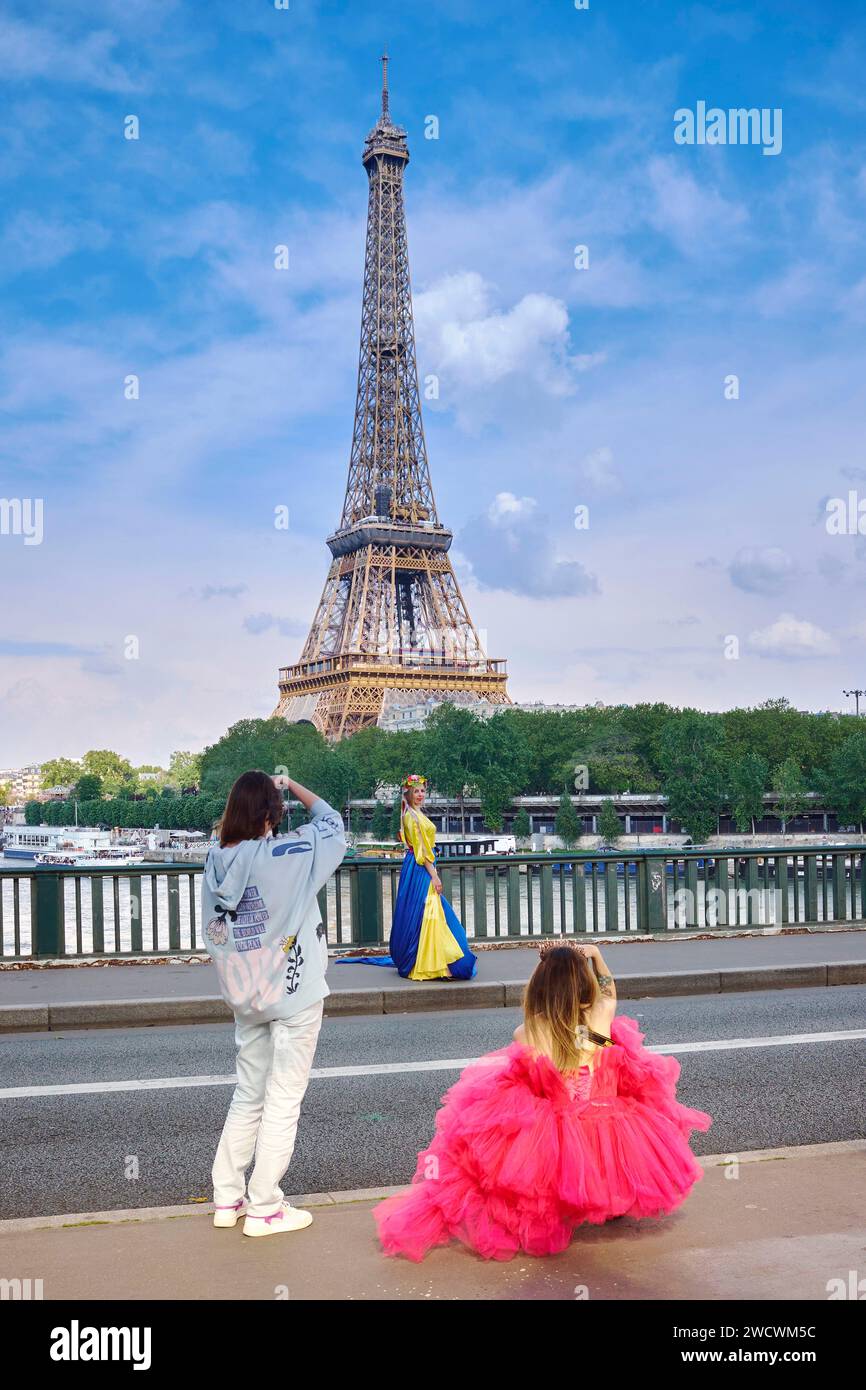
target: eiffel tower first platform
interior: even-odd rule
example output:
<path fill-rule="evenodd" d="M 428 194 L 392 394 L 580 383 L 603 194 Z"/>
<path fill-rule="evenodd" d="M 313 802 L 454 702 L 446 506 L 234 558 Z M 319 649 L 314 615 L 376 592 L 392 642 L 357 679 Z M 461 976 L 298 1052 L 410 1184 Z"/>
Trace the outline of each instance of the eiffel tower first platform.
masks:
<path fill-rule="evenodd" d="M 316 614 L 298 663 L 279 670 L 280 700 L 275 714 L 293 722 L 308 720 L 333 741 L 378 723 L 386 709 L 432 698 L 463 704 L 508 704 L 505 661 L 487 658 L 447 555 L 453 535 L 439 520 L 431 486 L 420 405 L 402 177 L 409 158 L 406 131 L 390 121 L 386 56 L 384 59 L 381 115 L 366 139 L 362 160 L 369 178 L 369 194 L 357 400 L 345 502 L 338 529 L 326 539 L 333 559 Z"/>

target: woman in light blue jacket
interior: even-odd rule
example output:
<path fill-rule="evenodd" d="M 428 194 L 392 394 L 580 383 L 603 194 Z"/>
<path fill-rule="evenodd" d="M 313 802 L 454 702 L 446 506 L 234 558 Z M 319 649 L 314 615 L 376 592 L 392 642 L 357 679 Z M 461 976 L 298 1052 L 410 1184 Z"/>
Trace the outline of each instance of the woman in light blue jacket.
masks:
<path fill-rule="evenodd" d="M 262 1236 L 300 1229 L 312 1223 L 311 1213 L 291 1207 L 279 1186 L 294 1151 L 300 1105 L 308 1083 L 327 994 L 327 931 L 318 908 L 317 894 L 343 859 L 346 846 L 342 817 L 324 800 L 287 777 L 272 778 L 257 770 L 241 775 L 232 787 L 219 828 L 220 844 L 208 852 L 202 883 L 202 921 L 223 996 L 234 1012 L 238 1079 L 212 1169 L 216 1227 L 231 1227 L 245 1214 L 244 1235 Z M 311 822 L 283 836 L 276 833 L 285 811 L 279 788 L 285 788 L 308 810 Z M 248 1199 L 244 1196 L 244 1177 L 255 1152 Z"/>

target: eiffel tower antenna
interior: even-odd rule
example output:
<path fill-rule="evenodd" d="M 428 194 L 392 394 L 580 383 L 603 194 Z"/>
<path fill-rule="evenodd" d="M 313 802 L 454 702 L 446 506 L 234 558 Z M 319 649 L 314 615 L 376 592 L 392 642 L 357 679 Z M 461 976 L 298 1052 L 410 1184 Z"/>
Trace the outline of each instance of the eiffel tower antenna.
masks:
<path fill-rule="evenodd" d="M 390 706 L 449 699 L 461 704 L 511 704 L 506 688 L 506 662 L 487 657 L 447 555 L 454 535 L 439 521 L 430 478 L 419 391 L 402 177 L 409 159 L 406 131 L 392 122 L 389 106 L 387 53 L 382 56 L 382 110 L 366 139 L 362 159 L 368 178 L 368 206 L 357 395 L 347 482 L 340 523 L 327 542 L 333 558 L 319 605 L 298 662 L 279 671 L 280 700 L 275 713 L 292 722 L 310 721 L 331 740 L 378 723 Z"/>
<path fill-rule="evenodd" d="M 390 123 L 388 81 L 388 55 L 386 50 L 381 59 L 383 69 L 382 78 L 382 114 L 383 120 Z"/>

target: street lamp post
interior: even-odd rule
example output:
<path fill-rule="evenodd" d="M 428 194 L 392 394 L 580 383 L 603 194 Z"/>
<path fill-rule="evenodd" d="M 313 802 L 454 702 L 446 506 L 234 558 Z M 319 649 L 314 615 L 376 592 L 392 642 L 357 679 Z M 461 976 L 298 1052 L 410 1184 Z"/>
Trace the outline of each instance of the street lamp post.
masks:
<path fill-rule="evenodd" d="M 855 715 L 859 717 L 859 700 L 861 696 L 866 696 L 866 690 L 862 689 L 852 689 L 850 690 L 843 690 L 843 695 L 849 697 L 853 696 L 855 699 Z"/>

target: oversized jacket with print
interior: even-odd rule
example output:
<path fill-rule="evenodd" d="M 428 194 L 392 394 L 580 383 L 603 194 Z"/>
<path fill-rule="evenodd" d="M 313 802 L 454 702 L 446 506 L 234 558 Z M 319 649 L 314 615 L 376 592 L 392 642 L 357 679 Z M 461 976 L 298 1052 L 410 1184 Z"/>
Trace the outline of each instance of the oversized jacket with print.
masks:
<path fill-rule="evenodd" d="M 205 940 L 216 967 L 221 993 L 237 1017 L 248 1023 L 288 1018 L 326 997 L 327 938 L 316 895 L 341 862 L 347 845 L 341 817 L 325 800 L 318 798 L 310 809 L 311 821 L 287 834 L 243 841 L 229 848 L 211 847 L 204 866 L 201 903 Z"/>

